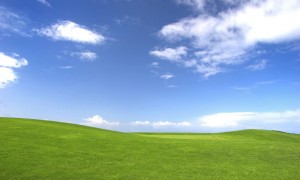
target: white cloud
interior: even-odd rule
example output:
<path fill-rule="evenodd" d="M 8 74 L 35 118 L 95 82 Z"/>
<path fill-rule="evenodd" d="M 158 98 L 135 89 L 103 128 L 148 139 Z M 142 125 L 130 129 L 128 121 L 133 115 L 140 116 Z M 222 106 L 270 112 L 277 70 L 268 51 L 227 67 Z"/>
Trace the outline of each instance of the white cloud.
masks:
<path fill-rule="evenodd" d="M 26 59 L 22 58 L 20 58 L 18 54 L 14 54 L 11 56 L 9 56 L 1 52 L 0 53 L 0 88 L 4 88 L 9 84 L 17 80 L 18 77 L 14 71 L 15 68 L 21 68 L 22 66 L 26 66 L 28 65 L 28 61 Z"/>
<path fill-rule="evenodd" d="M 256 71 L 257 70 L 261 70 L 265 69 L 265 68 L 267 64 L 267 60 L 263 59 L 265 60 L 258 61 L 257 63 L 250 65 L 247 67 L 248 69 Z"/>
<path fill-rule="evenodd" d="M 36 0 L 46 6 L 51 7 L 53 7 L 45 0 Z"/>
<path fill-rule="evenodd" d="M 93 61 L 97 58 L 97 54 L 93 52 L 89 51 L 85 51 L 81 52 L 74 52 L 70 53 L 71 56 L 75 56 L 83 60 L 92 61 Z"/>
<path fill-rule="evenodd" d="M 175 77 L 173 76 L 175 75 L 169 73 L 159 76 L 163 79 L 166 79 L 167 80 Z"/>
<path fill-rule="evenodd" d="M 196 72 L 203 74 L 204 77 L 207 78 L 210 76 L 217 74 L 224 71 L 221 67 L 214 65 L 200 64 L 198 64 L 194 67 L 196 68 Z"/>
<path fill-rule="evenodd" d="M 129 124 L 136 126 L 147 126 L 151 125 L 151 122 L 149 121 L 134 121 L 136 122 L 132 122 Z"/>
<path fill-rule="evenodd" d="M 161 127 L 168 126 L 172 126 L 176 125 L 176 123 L 167 121 L 159 121 L 157 122 L 153 122 L 153 127 Z"/>
<path fill-rule="evenodd" d="M 238 125 L 238 123 L 244 120 L 248 120 L 249 118 L 250 117 L 254 115 L 256 113 L 248 112 L 236 112 L 234 113 L 220 113 L 211 115 L 207 115 L 200 118 L 201 124 L 201 126 L 210 127 L 218 127 L 216 128 L 225 127 L 234 127 Z"/>
<path fill-rule="evenodd" d="M 183 46 L 179 46 L 181 47 L 173 48 L 166 48 L 162 50 L 156 50 L 150 51 L 150 53 L 149 54 L 153 56 L 158 57 L 158 58 L 173 61 L 175 61 L 180 59 L 187 54 L 187 48 Z"/>
<path fill-rule="evenodd" d="M 177 122 L 163 121 L 159 121 L 157 122 L 153 122 L 152 125 L 154 128 L 168 127 L 172 126 L 181 127 L 186 127 L 191 126 L 191 123 L 186 121 L 182 122 Z"/>
<path fill-rule="evenodd" d="M 11 68 L 3 67 L 0 66 L 0 88 L 5 88 L 9 83 L 14 82 L 17 78 L 16 74 L 15 73 Z"/>
<path fill-rule="evenodd" d="M 147 131 L 151 131 L 155 130 L 162 131 L 180 131 L 201 132 L 215 132 L 230 131 L 242 129 L 264 129 L 277 130 L 289 132 L 300 132 L 300 108 L 295 110 L 291 110 L 274 112 L 234 112 L 218 113 L 214 114 L 204 115 L 193 121 L 184 121 L 180 122 L 164 121 L 136 121 L 129 124 L 133 128 L 140 128 Z"/>
<path fill-rule="evenodd" d="M 82 124 L 89 126 L 101 127 L 108 128 L 114 126 L 118 126 L 121 124 L 118 122 L 112 122 L 105 120 L 100 116 L 98 115 L 94 115 L 94 116 L 84 119 L 85 122 Z"/>
<path fill-rule="evenodd" d="M 49 27 L 47 27 L 40 29 L 35 29 L 35 30 L 38 34 L 52 38 L 54 40 L 62 40 L 91 44 L 99 44 L 104 42 L 105 41 L 105 37 L 101 34 L 92 31 L 83 26 L 82 26 L 71 21 L 61 21 Z"/>
<path fill-rule="evenodd" d="M 247 128 L 248 125 L 254 124 L 258 127 L 263 126 L 263 124 L 281 124 L 294 121 L 295 122 L 300 120 L 300 110 L 293 110 L 295 111 L 273 112 L 240 112 L 224 113 L 220 113 L 209 115 L 203 116 L 199 118 L 200 125 L 203 127 L 214 128 L 232 128 L 236 127 Z"/>
<path fill-rule="evenodd" d="M 184 57 L 191 57 L 195 62 L 186 67 L 194 68 L 198 72 L 204 76 L 208 77 L 225 71 L 224 66 L 241 64 L 247 60 L 248 53 L 259 43 L 280 43 L 300 39 L 300 21 L 295 21 L 295 17 L 300 17 L 300 0 L 294 0 L 287 1 L 281 0 L 269 0 L 261 1 L 254 0 L 241 3 L 238 3 L 236 8 L 228 8 L 215 15 L 204 14 L 200 11 L 198 17 L 188 17 L 171 24 L 166 25 L 160 30 L 159 34 L 164 38 L 172 42 L 181 43 L 183 47 L 190 46 L 188 55 L 186 50 L 184 56 L 176 56 L 173 59 L 166 55 L 168 51 L 151 51 L 150 54 L 161 58 L 172 60 L 176 60 L 175 62 L 185 65 Z M 195 1 L 190 0 L 181 0 L 187 4 Z M 232 0 L 227 0 L 226 3 L 231 4 Z"/>
<path fill-rule="evenodd" d="M 149 122 L 151 121 L 134 121 L 136 122 L 131 122 L 130 125 L 137 126 L 150 126 L 154 128 L 158 128 L 171 127 L 178 127 L 176 128 L 184 127 L 188 127 L 192 125 L 191 123 L 186 121 L 180 122 L 161 121 Z"/>
<path fill-rule="evenodd" d="M 193 125 L 189 122 L 185 121 L 181 122 L 180 122 L 175 125 L 177 126 L 189 126 Z"/>
<path fill-rule="evenodd" d="M 4 54 L 5 53 L 0 52 L 0 66 L 4 67 L 13 68 L 20 68 L 20 67 L 28 65 L 28 61 L 24 58 L 19 58 L 19 55 L 18 54 L 14 54 L 12 57 Z"/>

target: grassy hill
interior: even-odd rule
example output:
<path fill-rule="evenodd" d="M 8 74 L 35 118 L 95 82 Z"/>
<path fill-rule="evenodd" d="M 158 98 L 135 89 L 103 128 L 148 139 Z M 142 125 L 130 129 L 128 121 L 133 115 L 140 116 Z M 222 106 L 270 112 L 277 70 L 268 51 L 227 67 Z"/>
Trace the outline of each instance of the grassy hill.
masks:
<path fill-rule="evenodd" d="M 179 133 L 123 133 L 71 124 L 36 120 L 7 118 L 0 118 L 0 179 L 130 179 L 300 179 L 300 135 L 273 131 L 249 130 L 211 134 Z"/>

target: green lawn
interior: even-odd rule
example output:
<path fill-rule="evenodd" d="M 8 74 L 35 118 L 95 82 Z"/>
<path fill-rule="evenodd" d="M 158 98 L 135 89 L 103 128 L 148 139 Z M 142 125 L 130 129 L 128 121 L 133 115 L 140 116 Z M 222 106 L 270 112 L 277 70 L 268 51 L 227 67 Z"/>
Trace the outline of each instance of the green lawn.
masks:
<path fill-rule="evenodd" d="M 300 179 L 300 135 L 273 131 L 251 130 L 212 134 L 178 133 L 123 133 L 63 123 L 24 119 L 0 118 L 0 179 L 103 179 L 231 179 Z"/>

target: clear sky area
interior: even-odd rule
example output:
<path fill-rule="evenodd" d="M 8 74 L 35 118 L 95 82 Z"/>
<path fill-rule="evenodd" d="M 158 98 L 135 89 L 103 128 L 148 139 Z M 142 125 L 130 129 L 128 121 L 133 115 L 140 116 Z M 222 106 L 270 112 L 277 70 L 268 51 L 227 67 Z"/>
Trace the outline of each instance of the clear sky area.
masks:
<path fill-rule="evenodd" d="M 248 129 L 270 129 L 296 133 L 300 132 L 300 0 L 110 0 L 0 0 L 0 116 L 31 118 L 61 121 L 121 131 L 214 132 Z"/>

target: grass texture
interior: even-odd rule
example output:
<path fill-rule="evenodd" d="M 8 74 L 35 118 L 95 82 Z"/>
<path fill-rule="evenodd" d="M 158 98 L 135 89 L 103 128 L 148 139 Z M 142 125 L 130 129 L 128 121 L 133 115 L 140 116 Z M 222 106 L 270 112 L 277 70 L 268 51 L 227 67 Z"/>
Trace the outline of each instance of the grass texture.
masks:
<path fill-rule="evenodd" d="M 71 124 L 38 120 L 7 118 L 0 118 L 0 179 L 65 179 L 142 179 L 300 179 L 300 135 L 274 131 L 256 130 L 247 130 L 223 133 L 210 134 L 206 133 L 126 133 L 117 132 Z"/>

